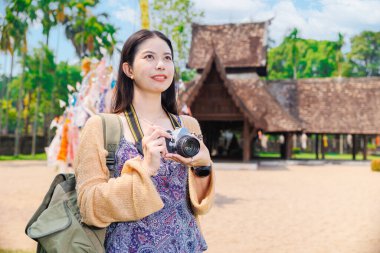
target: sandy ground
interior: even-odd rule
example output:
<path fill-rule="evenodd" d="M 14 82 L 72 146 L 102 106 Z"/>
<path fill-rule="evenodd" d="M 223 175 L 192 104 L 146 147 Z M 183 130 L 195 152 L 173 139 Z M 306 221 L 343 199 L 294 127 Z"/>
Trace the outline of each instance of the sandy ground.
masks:
<path fill-rule="evenodd" d="M 261 167 L 257 170 L 217 170 L 216 201 L 213 210 L 202 219 L 202 227 L 210 252 L 220 253 L 224 252 L 287 253 L 380 253 L 380 173 L 371 172 L 368 165 L 338 165 L 302 166 L 293 165 L 285 167 Z M 45 167 L 45 162 L 0 162 L 0 190 L 1 194 L 0 209 L 0 248 L 15 249 L 34 249 L 36 243 L 24 235 L 24 228 L 27 222 L 40 203 L 56 172 Z"/>

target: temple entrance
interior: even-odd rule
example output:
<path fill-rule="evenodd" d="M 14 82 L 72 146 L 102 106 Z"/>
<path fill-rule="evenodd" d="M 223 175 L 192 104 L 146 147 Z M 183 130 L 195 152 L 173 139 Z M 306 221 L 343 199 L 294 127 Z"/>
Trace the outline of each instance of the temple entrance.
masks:
<path fill-rule="evenodd" d="M 205 143 L 210 152 L 212 159 L 229 160 L 242 160 L 243 151 L 243 139 L 242 141 L 243 121 L 200 121 L 201 128 L 203 133 Z"/>

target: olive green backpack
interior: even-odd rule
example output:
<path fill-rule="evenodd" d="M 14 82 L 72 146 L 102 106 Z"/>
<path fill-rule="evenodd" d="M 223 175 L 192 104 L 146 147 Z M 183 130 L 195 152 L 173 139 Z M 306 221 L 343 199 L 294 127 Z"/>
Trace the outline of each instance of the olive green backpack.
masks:
<path fill-rule="evenodd" d="M 106 228 L 100 228 L 89 226 L 81 222 L 81 217 L 77 203 L 76 182 L 74 174 L 60 174 L 56 176 L 51 185 L 41 204 L 26 226 L 25 232 L 29 237 L 38 242 L 37 247 L 37 253 L 48 253 L 52 252 L 57 253 L 78 253 L 76 252 L 97 253 L 104 252 L 104 243 Z M 119 117 L 114 114 L 100 114 L 103 124 L 103 134 L 105 147 L 108 152 L 106 160 L 107 166 L 110 171 L 110 177 L 114 177 L 115 167 L 115 153 L 119 143 L 122 131 L 122 126 Z"/>

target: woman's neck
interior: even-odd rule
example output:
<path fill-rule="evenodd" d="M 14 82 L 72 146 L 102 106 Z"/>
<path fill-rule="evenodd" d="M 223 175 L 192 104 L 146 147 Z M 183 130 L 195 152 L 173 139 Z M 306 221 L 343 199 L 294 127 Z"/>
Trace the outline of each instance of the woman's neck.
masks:
<path fill-rule="evenodd" d="M 158 116 L 163 115 L 164 115 L 164 111 L 161 104 L 161 94 L 151 93 L 143 93 L 136 90 L 135 91 L 133 101 L 132 103 L 139 117 L 142 117 L 148 120 L 158 119 L 157 118 Z"/>

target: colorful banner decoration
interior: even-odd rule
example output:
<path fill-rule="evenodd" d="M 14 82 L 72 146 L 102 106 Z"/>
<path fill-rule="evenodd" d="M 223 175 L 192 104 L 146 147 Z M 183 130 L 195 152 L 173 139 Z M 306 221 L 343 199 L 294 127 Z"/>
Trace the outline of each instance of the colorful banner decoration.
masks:
<path fill-rule="evenodd" d="M 111 112 L 111 103 L 113 91 L 116 82 L 113 77 L 113 73 L 112 68 L 105 60 L 97 61 L 85 59 L 82 65 L 82 73 L 84 77 L 81 83 L 77 83 L 75 87 L 68 85 L 69 99 L 67 105 L 65 101 L 60 101 L 61 106 L 66 107 L 62 116 L 55 118 L 52 122 L 50 128 L 56 128 L 56 134 L 50 145 L 46 150 L 48 161 L 48 166 L 54 167 L 62 173 L 68 173 L 74 162 L 74 158 L 79 142 L 79 135 L 81 130 L 90 116 L 103 112 Z"/>
<path fill-rule="evenodd" d="M 140 4 L 141 18 L 141 28 L 144 29 L 148 29 L 150 28 L 149 13 L 149 5 L 148 0 L 140 0 Z"/>

